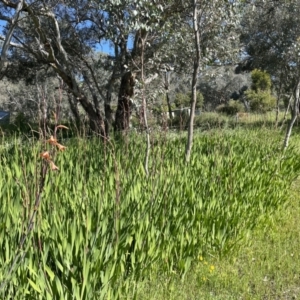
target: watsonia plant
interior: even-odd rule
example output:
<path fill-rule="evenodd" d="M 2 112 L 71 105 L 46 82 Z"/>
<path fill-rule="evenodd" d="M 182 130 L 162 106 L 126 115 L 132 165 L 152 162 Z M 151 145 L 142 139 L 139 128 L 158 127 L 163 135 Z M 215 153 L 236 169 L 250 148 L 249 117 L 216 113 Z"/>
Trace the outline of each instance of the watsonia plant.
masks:
<path fill-rule="evenodd" d="M 185 273 L 189 267 L 200 255 L 215 254 L 225 255 L 250 230 L 267 218 L 285 202 L 290 184 L 299 173 L 300 167 L 299 154 L 291 148 L 283 155 L 279 148 L 281 137 L 269 131 L 248 132 L 242 130 L 202 134 L 196 138 L 189 166 L 182 159 L 185 139 L 156 136 L 152 136 L 151 144 L 152 152 L 149 162 L 149 176 L 145 174 L 143 163 L 145 144 L 136 134 L 125 147 L 121 142 L 104 145 L 97 139 L 84 139 L 78 138 L 65 142 L 69 149 L 55 158 L 55 165 L 59 166 L 61 172 L 49 172 L 45 179 L 42 204 L 37 212 L 36 223 L 22 263 L 17 265 L 1 294 L 3 299 L 115 299 L 134 295 L 134 283 L 150 275 L 152 271 Z M 33 144 L 21 148 L 17 146 L 1 151 L 1 161 L 5 162 L 0 177 L 0 191 L 3 202 L 0 208 L 0 240 L 4 251 L 0 252 L 0 270 L 8 270 L 14 258 L 22 232 L 20 228 L 24 218 L 24 201 L 38 191 L 36 165 L 40 150 Z M 0 272 L 0 280 L 4 281 L 6 272 Z M 26 172 L 22 175 L 22 160 Z M 14 178 L 20 179 L 18 185 Z M 50 166 L 47 159 L 43 162 Z"/>
<path fill-rule="evenodd" d="M 56 153 L 56 148 L 60 151 L 64 151 L 66 147 L 58 143 L 56 137 L 57 130 L 62 128 L 65 129 L 69 129 L 63 125 L 55 126 L 54 133 L 48 140 L 44 141 L 44 146 L 49 145 L 53 148 L 45 150 L 40 154 L 42 161 L 39 168 L 37 167 L 32 171 L 36 176 L 36 185 L 33 190 L 29 182 L 30 180 L 29 175 L 26 171 L 26 160 L 23 152 L 20 152 L 20 165 L 15 164 L 16 177 L 13 178 L 20 189 L 22 197 L 24 210 L 23 209 L 22 231 L 17 234 L 20 236 L 18 243 L 18 248 L 14 255 L 10 265 L 8 263 L 6 275 L 5 272 L 0 287 L 0 291 L 5 289 L 8 282 L 11 278 L 14 271 L 18 264 L 21 264 L 26 255 L 29 248 L 26 242 L 28 243 L 29 238 L 33 232 L 35 221 L 36 223 L 36 216 L 40 206 L 45 186 L 46 178 L 49 169 L 53 171 L 58 171 L 59 169 L 54 163 L 53 159 Z M 6 254 L 10 253 L 6 242 Z M 23 182 L 19 180 L 23 177 Z M 37 165 L 39 163 L 35 161 Z"/>

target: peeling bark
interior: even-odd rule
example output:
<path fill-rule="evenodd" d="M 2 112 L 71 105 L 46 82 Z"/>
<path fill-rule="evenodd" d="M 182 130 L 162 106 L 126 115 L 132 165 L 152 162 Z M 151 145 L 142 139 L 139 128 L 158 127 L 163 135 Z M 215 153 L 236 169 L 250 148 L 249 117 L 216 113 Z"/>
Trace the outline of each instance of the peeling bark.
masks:
<path fill-rule="evenodd" d="M 135 76 L 132 72 L 128 71 L 130 72 L 125 73 L 122 78 L 118 97 L 118 103 L 116 112 L 115 117 L 115 125 L 114 127 L 115 131 L 120 131 L 127 130 L 129 127 L 129 123 L 132 110 L 132 104 L 131 99 L 134 94 Z"/>
<path fill-rule="evenodd" d="M 115 131 L 121 131 L 128 130 L 129 126 L 129 122 L 132 110 L 131 98 L 134 94 L 135 74 L 131 71 L 127 71 L 122 77 L 120 86 L 119 90 L 118 103 L 117 110 L 115 116 L 115 125 L 114 127 Z M 126 45 L 123 40 L 120 45 L 121 49 L 120 57 L 121 61 L 121 73 L 125 72 L 124 71 L 124 65 L 132 64 L 136 66 L 141 66 L 141 55 L 143 51 L 143 43 L 146 39 L 148 32 L 144 29 L 140 29 L 135 33 L 134 45 L 133 49 L 131 53 L 131 58 L 127 54 Z"/>

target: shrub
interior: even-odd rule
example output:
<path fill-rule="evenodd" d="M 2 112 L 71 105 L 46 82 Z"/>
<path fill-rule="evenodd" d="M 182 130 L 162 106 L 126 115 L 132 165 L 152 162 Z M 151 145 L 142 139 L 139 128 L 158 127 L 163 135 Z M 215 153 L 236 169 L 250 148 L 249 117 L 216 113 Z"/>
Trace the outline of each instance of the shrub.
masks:
<path fill-rule="evenodd" d="M 171 127 L 178 129 L 183 130 L 187 129 L 189 120 L 189 116 L 188 114 L 183 112 L 181 115 L 176 116 L 172 119 L 169 119 L 168 121 L 168 125 Z"/>
<path fill-rule="evenodd" d="M 228 123 L 228 119 L 226 116 L 213 112 L 207 112 L 195 117 L 194 123 L 196 127 L 200 127 L 210 129 L 214 127 L 225 127 Z"/>
<path fill-rule="evenodd" d="M 283 102 L 284 108 L 285 109 L 287 109 L 288 106 L 290 101 L 290 96 L 286 95 L 283 95 L 281 101 Z"/>
<path fill-rule="evenodd" d="M 247 100 L 250 102 L 250 107 L 252 111 L 264 113 L 273 109 L 276 105 L 276 99 L 275 97 L 271 95 L 270 91 L 260 91 L 256 92 L 253 90 L 247 90 L 246 93 Z"/>
<path fill-rule="evenodd" d="M 254 69 L 251 73 L 252 84 L 251 89 L 257 92 L 260 91 L 270 91 L 271 89 L 271 85 L 272 85 L 270 76 L 267 72 L 256 69 Z"/>
<path fill-rule="evenodd" d="M 161 104 L 159 105 L 154 105 L 152 109 L 154 114 L 155 114 L 168 113 L 169 111 L 168 105 L 166 104 Z M 171 106 L 171 110 L 177 109 L 176 108 L 176 107 L 174 103 L 172 103 Z"/>
<path fill-rule="evenodd" d="M 186 94 L 182 93 L 177 93 L 175 97 L 174 104 L 175 102 L 176 107 L 180 108 L 181 107 L 189 107 L 191 103 L 192 93 L 190 92 Z M 197 92 L 197 97 L 196 108 L 198 109 L 202 107 L 203 105 L 204 99 L 203 95 L 199 92 Z"/>
<path fill-rule="evenodd" d="M 251 73 L 252 83 L 251 90 L 246 91 L 245 94 L 248 101 L 249 101 L 251 110 L 257 112 L 264 113 L 273 109 L 276 105 L 276 98 L 271 95 L 271 79 L 269 74 L 263 71 L 255 69 Z"/>
<path fill-rule="evenodd" d="M 232 99 L 226 104 L 222 104 L 220 105 L 216 108 L 217 112 L 222 113 L 224 113 L 228 115 L 234 115 L 239 112 L 244 111 L 244 105 L 238 101 Z"/>

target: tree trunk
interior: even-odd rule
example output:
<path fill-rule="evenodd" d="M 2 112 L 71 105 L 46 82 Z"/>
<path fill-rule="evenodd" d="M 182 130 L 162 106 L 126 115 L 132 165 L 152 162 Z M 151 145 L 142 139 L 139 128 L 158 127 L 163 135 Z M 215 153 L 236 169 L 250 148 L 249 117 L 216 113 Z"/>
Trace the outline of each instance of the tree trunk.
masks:
<path fill-rule="evenodd" d="M 77 99 L 83 107 L 89 118 L 89 124 L 92 131 L 98 134 L 104 139 L 106 138 L 105 129 L 105 125 L 104 120 L 100 112 L 95 110 L 91 102 L 89 102 L 87 98 L 85 96 L 81 96 L 81 97 Z"/>
<path fill-rule="evenodd" d="M 196 56 L 194 60 L 194 67 L 192 81 L 192 97 L 190 114 L 188 132 L 188 139 L 186 147 L 186 162 L 188 163 L 190 160 L 191 151 L 193 142 L 193 134 L 194 120 L 195 112 L 197 97 L 197 82 L 200 65 L 200 35 L 198 25 L 198 21 L 199 11 L 197 5 L 197 0 L 193 0 L 193 7 L 194 5 L 193 13 L 193 17 L 194 37 L 196 53 Z"/>
<path fill-rule="evenodd" d="M 166 99 L 168 108 L 169 118 L 171 120 L 173 119 L 172 110 L 170 102 L 169 93 L 170 78 L 170 74 L 167 72 L 165 72 L 165 81 L 164 85 L 166 93 Z"/>
<path fill-rule="evenodd" d="M 132 104 L 131 99 L 134 94 L 135 75 L 132 71 L 128 71 L 122 77 L 119 91 L 118 100 L 118 104 L 117 109 L 115 114 L 115 118 L 114 131 L 121 131 L 128 130 L 129 126 L 129 122 L 132 111 Z M 121 50 L 120 54 L 121 62 L 121 72 L 123 73 L 125 69 L 125 65 L 132 65 L 139 66 L 141 63 L 142 44 L 145 39 L 147 35 L 147 30 L 142 28 L 135 33 L 135 36 L 133 46 L 130 59 L 128 58 L 127 51 L 127 40 L 123 40 L 121 44 Z"/>
<path fill-rule="evenodd" d="M 80 116 L 78 107 L 76 99 L 69 93 L 68 94 L 68 100 L 72 114 L 74 118 L 77 125 L 81 124 L 80 123 Z"/>
<path fill-rule="evenodd" d="M 113 72 L 112 76 L 109 81 L 107 89 L 107 93 L 104 105 L 105 119 L 105 131 L 107 136 L 109 136 L 110 128 L 113 122 L 113 112 L 111 108 L 112 90 L 113 84 L 114 82 L 115 72 Z"/>
<path fill-rule="evenodd" d="M 287 130 L 283 146 L 284 151 L 286 149 L 287 149 L 292 131 L 293 126 L 298 116 L 299 110 L 299 101 L 300 85 L 300 81 L 299 81 L 295 90 L 294 97 L 294 103 L 292 111 L 292 117 L 288 127 Z"/>
<path fill-rule="evenodd" d="M 112 111 L 110 103 L 106 103 L 104 104 L 105 118 L 105 131 L 107 138 L 109 135 L 111 126 L 113 122 L 113 111 Z"/>
<path fill-rule="evenodd" d="M 118 103 L 116 112 L 115 117 L 115 125 L 114 127 L 115 131 L 121 131 L 128 130 L 129 126 L 129 123 L 132 110 L 132 102 L 131 98 L 134 94 L 135 76 L 130 70 L 129 72 L 125 73 L 122 78 L 118 97 Z"/>

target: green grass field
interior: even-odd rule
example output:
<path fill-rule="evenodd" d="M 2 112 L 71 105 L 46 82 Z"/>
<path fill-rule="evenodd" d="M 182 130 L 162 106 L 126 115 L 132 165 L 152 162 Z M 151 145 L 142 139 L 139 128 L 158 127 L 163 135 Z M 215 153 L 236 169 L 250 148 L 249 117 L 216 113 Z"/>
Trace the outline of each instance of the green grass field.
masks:
<path fill-rule="evenodd" d="M 30 139 L 2 140 L 0 151 L 1 166 L 0 179 L 0 243 L 3 250 L 0 254 L 0 299 L 257 299 L 296 299 L 299 294 L 298 242 L 299 188 L 296 180 L 300 171 L 299 139 L 294 135 L 289 149 L 282 154 L 283 133 L 267 128 L 249 129 L 241 128 L 201 132 L 195 137 L 191 162 L 186 166 L 184 159 L 185 136 L 179 135 L 152 134 L 149 176 L 144 173 L 145 140 L 143 136 L 134 134 L 123 141 L 110 142 L 105 146 L 97 139 L 74 138 L 63 141 L 58 134 L 58 142 L 68 147 L 64 150 L 53 137 L 44 142 Z M 29 223 L 34 215 L 34 223 Z"/>
<path fill-rule="evenodd" d="M 299 181 L 297 179 L 289 193 L 289 199 L 284 207 L 275 214 L 272 221 L 257 228 L 243 242 L 239 249 L 227 257 L 220 258 L 209 255 L 205 258 L 201 258 L 196 262 L 183 280 L 177 273 L 167 276 L 162 276 L 154 271 L 150 279 L 138 284 L 138 299 L 171 299 L 198 299 L 235 300 L 239 299 L 248 300 L 298 299 L 300 295 L 300 267 L 299 263 L 300 256 L 299 252 L 300 238 L 300 195 Z"/>

